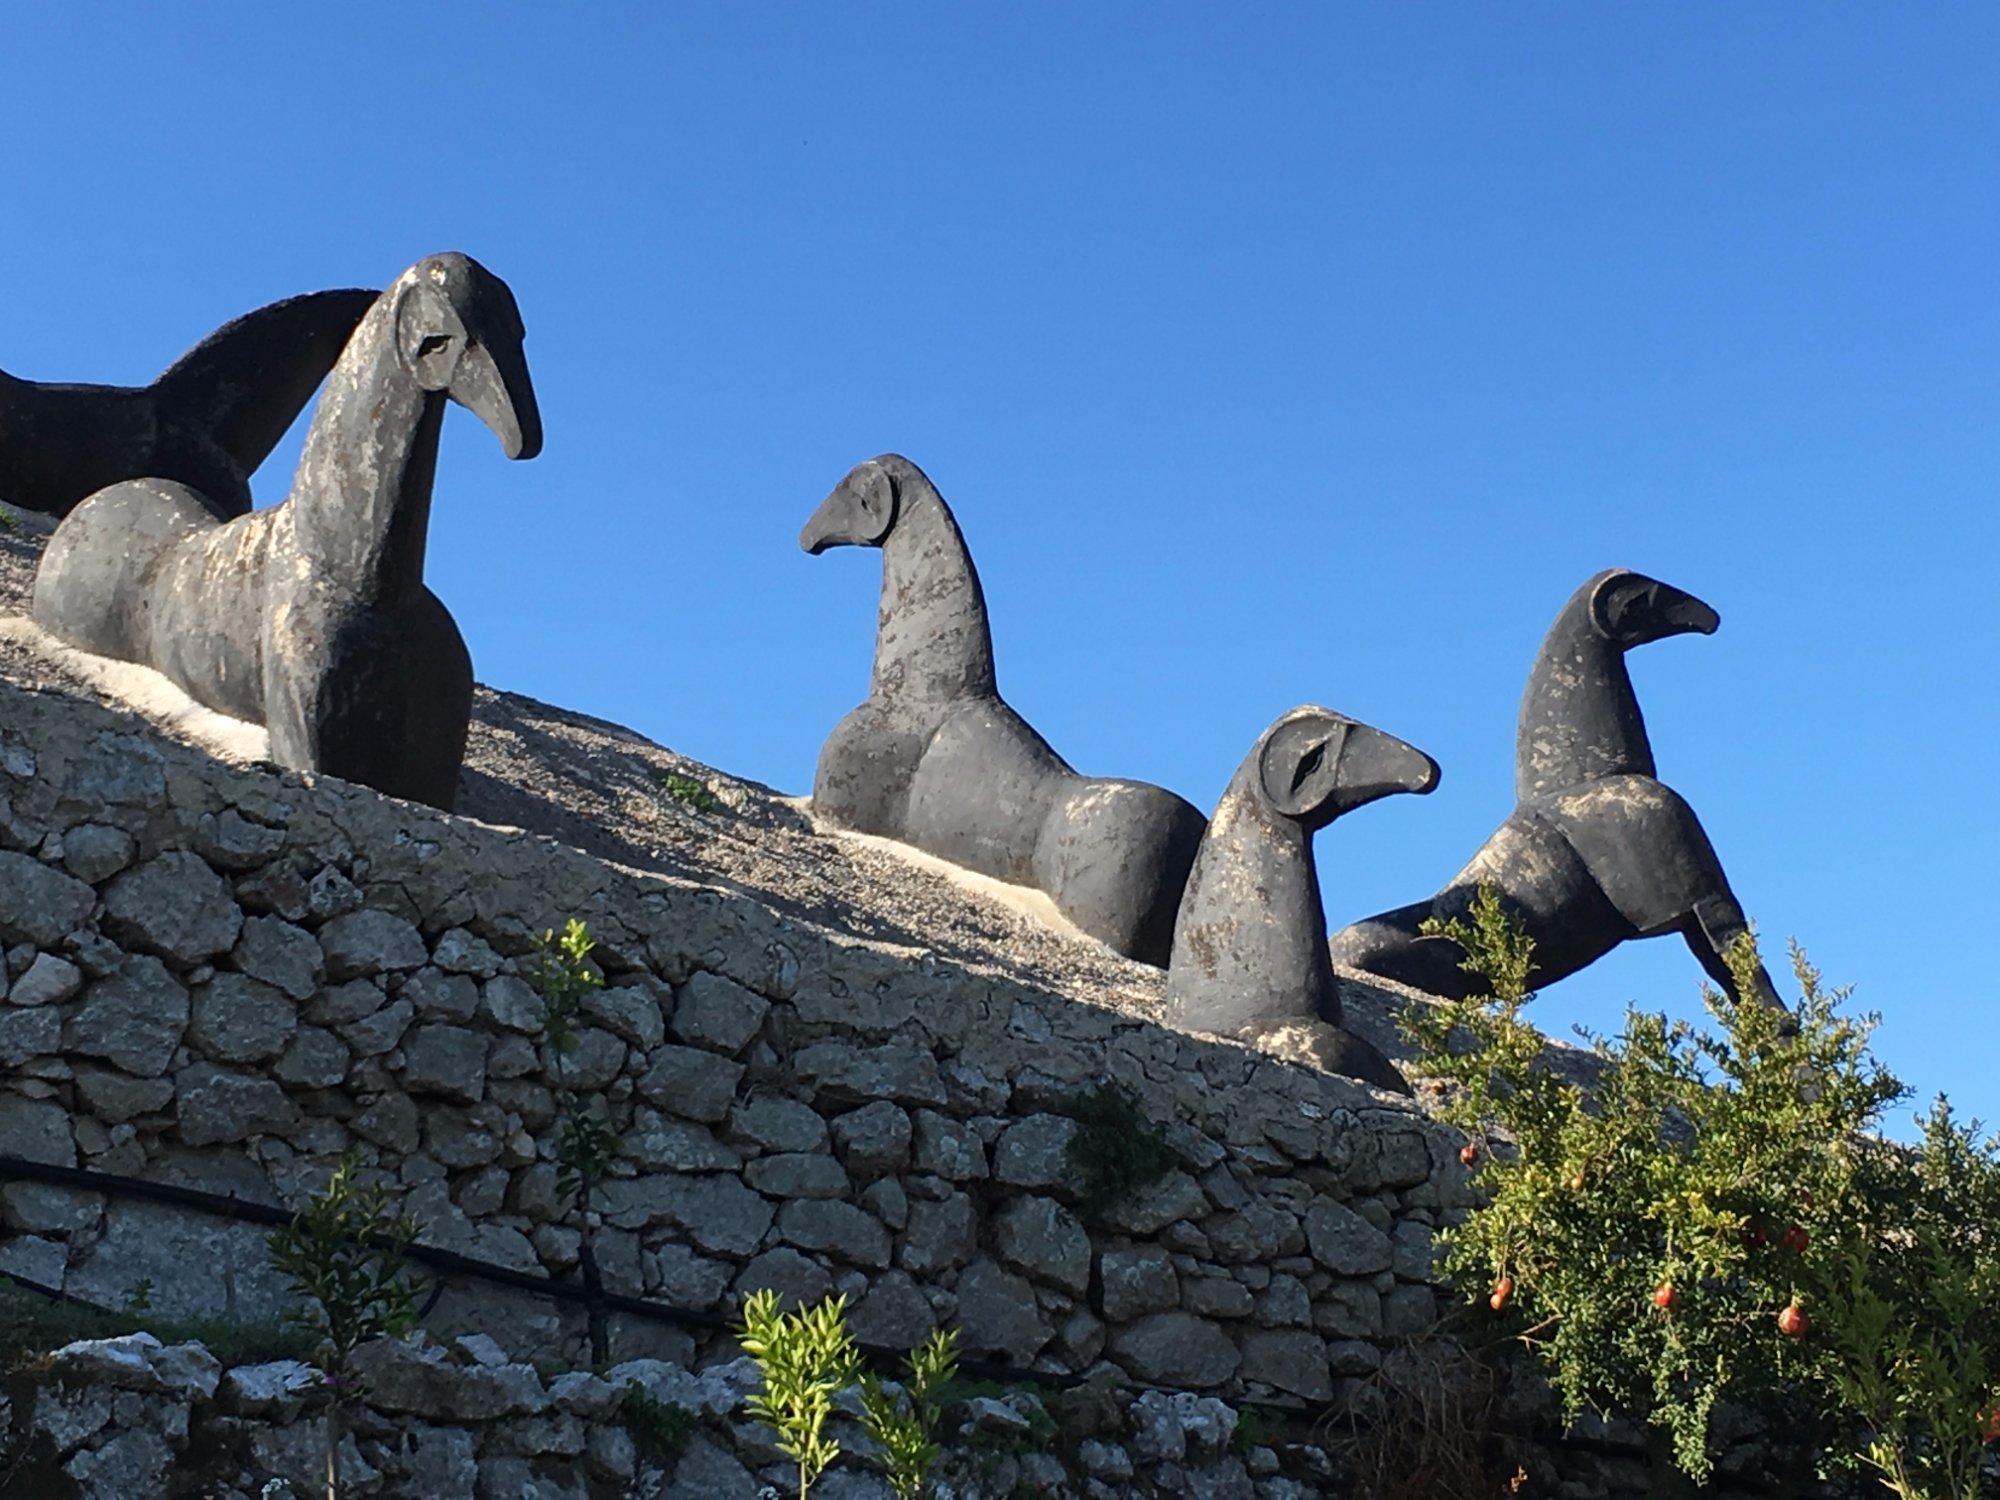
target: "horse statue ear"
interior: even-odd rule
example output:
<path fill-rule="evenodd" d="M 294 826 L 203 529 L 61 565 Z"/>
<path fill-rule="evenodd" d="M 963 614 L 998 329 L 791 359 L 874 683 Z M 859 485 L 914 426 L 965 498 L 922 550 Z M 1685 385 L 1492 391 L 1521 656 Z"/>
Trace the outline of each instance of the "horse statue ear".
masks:
<path fill-rule="evenodd" d="M 1310 821 L 1327 804 L 1338 785 L 1340 762 L 1348 725 L 1324 713 L 1297 713 L 1270 730 L 1258 760 L 1258 783 L 1265 798 L 1280 815 L 1301 822 Z"/>
<path fill-rule="evenodd" d="M 1593 626 L 1606 639 L 1618 644 L 1632 644 L 1633 633 L 1631 614 L 1635 607 L 1649 602 L 1657 586 L 1654 580 L 1632 572 L 1615 572 L 1603 579 L 1592 593 L 1589 609 Z"/>
<path fill-rule="evenodd" d="M 866 545 L 880 545 L 895 523 L 898 507 L 898 489 L 894 476 L 886 466 L 873 459 L 860 466 L 861 472 L 856 475 L 852 494 L 858 513 L 856 530 L 864 536 Z"/>
<path fill-rule="evenodd" d="M 403 287 L 398 296 L 393 320 L 400 358 L 418 384 L 427 391 L 443 391 L 449 386 L 468 341 L 464 323 L 448 298 L 437 288 L 418 278 Z"/>

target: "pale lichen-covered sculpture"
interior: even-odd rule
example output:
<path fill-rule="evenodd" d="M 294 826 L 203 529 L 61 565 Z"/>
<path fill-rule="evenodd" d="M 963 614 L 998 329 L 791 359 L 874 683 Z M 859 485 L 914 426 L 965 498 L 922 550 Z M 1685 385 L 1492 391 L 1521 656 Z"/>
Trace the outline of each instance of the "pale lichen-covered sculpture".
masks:
<path fill-rule="evenodd" d="M 0 500 L 24 508 L 63 516 L 88 495 L 118 482 L 149 476 L 187 484 L 223 519 L 251 510 L 249 478 L 276 445 L 340 355 L 357 322 L 380 295 L 374 290 L 331 290 L 293 297 L 251 312 L 217 329 L 147 387 L 28 382 L 0 370 Z"/>
<path fill-rule="evenodd" d="M 148 478 L 110 486 L 76 507 L 51 536 L 37 576 L 32 615 L 55 637 L 85 650 L 157 668 L 201 704 L 268 728 L 271 757 L 281 764 L 329 773 L 446 809 L 453 804 L 468 726 L 473 682 L 470 658 L 450 613 L 423 583 L 426 536 L 440 430 L 447 398 L 472 410 L 495 432 L 509 458 L 532 458 L 541 447 L 540 421 L 523 351 L 524 330 L 510 289 L 471 258 L 453 252 L 420 262 L 379 297 L 347 345 L 317 410 L 290 495 L 282 504 L 223 522 L 210 498 L 181 482 Z"/>
<path fill-rule="evenodd" d="M 1688 803 L 1655 777 L 1655 763 L 1623 656 L 1636 646 L 1687 632 L 1712 633 L 1720 621 L 1714 610 L 1689 594 L 1634 572 L 1613 569 L 1593 577 L 1568 601 L 1545 639 L 1522 701 L 1517 735 L 1517 808 L 1460 873 L 1433 898 L 1355 923 L 1334 936 L 1333 961 L 1446 997 L 1463 998 L 1478 982 L 1459 967 L 1462 951 L 1451 939 L 1420 934 L 1424 919 L 1461 916 L 1481 884 L 1493 885 L 1534 941 L 1532 982 L 1547 985 L 1576 972 L 1628 939 L 1679 932 L 1713 981 L 1734 995 L 1736 987 L 1725 956 L 1749 927 L 1709 840 Z M 1779 1004 L 1767 973 L 1758 968 L 1754 988 L 1759 999 Z"/>
<path fill-rule="evenodd" d="M 1322 1024 L 1334 1033 L 1316 1040 L 1314 1058 L 1330 1070 L 1406 1093 L 1408 1083 L 1382 1053 L 1342 1028 L 1342 1012 L 1327 944 L 1325 919 L 1312 843 L 1314 833 L 1356 808 L 1398 792 L 1427 793 L 1437 785 L 1438 767 L 1428 756 L 1397 739 L 1324 708 L 1304 706 L 1285 714 L 1262 734 L 1231 780 L 1211 819 L 1180 905 L 1167 981 L 1165 1018 L 1171 1025 L 1254 1040 L 1275 1027 Z"/>
<path fill-rule="evenodd" d="M 801 531 L 801 546 L 815 555 L 840 544 L 881 547 L 885 558 L 871 696 L 837 725 L 821 751 L 814 783 L 814 812 L 837 826 L 896 839 L 994 878 L 1041 889 L 1069 921 L 1119 952 L 1157 967 L 1169 958 L 1174 914 L 1206 820 L 1191 804 L 1150 783 L 1078 775 L 1000 698 L 995 685 L 990 632 L 980 584 L 955 520 L 931 481 L 906 457 L 887 455 L 859 465 L 844 478 Z"/>

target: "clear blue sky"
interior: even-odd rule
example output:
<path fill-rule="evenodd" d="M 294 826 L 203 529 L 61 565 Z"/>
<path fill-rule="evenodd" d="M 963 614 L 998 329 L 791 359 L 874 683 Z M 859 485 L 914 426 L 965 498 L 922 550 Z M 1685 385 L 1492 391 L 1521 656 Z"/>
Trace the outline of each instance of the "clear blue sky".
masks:
<path fill-rule="evenodd" d="M 211 327 L 268 299 L 327 285 L 382 284 L 428 252 L 467 250 L 516 289 L 548 434 L 542 458 L 511 466 L 469 413 L 449 418 L 432 528 L 430 582 L 460 620 L 482 680 L 626 723 L 713 766 L 802 793 L 825 732 L 866 690 L 880 565 L 872 552 L 800 553 L 797 527 L 852 463 L 891 448 L 925 465 L 959 515 L 988 590 L 1002 691 L 1082 771 L 1158 780 L 1208 808 L 1261 728 L 1295 703 L 1321 701 L 1415 742 L 1445 768 L 1438 793 L 1371 806 L 1318 840 L 1334 924 L 1430 893 L 1510 810 L 1514 711 L 1537 642 L 1566 596 L 1600 567 L 1635 566 L 1706 598 L 1724 625 L 1631 658 L 1662 774 L 1694 804 L 1767 940 L 1793 935 L 1885 1019 L 1878 1050 L 1918 1089 L 2000 1117 L 1992 1028 L 1999 614 L 1993 605 L 2000 429 L 2000 10 L 1985 5 L 759 5 L 1 4 L 0 366 L 33 378 L 144 382 Z M 1673 939 L 1634 945 L 1545 995 L 1544 1024 L 1613 1023 L 1626 999 L 1685 1011 L 1700 976 Z M 266 504 L 287 492 L 295 439 L 257 477 Z"/>

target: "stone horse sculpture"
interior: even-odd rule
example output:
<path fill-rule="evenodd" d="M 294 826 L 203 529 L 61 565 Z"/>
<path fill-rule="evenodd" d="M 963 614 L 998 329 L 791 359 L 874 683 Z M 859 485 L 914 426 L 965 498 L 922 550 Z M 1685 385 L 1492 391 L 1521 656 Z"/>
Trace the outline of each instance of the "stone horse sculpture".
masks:
<path fill-rule="evenodd" d="M 893 838 L 997 879 L 1038 888 L 1078 927 L 1130 958 L 1161 967 L 1170 955 L 1174 914 L 1206 822 L 1192 805 L 1164 789 L 1139 781 L 1081 777 L 996 692 L 989 625 L 981 586 L 956 522 L 934 485 L 914 463 L 894 454 L 857 465 L 803 527 L 800 544 L 814 556 L 840 544 L 880 547 L 885 557 L 871 695 L 836 726 L 821 751 L 814 782 L 814 811 L 839 827 Z"/>
<path fill-rule="evenodd" d="M 201 494 L 220 518 L 246 514 L 252 507 L 248 478 L 260 466 L 336 361 L 356 324 L 380 294 L 372 290 L 330 290 L 298 296 L 266 306 L 222 326 L 146 387 L 36 383 L 0 371 L 0 501 L 62 516 L 86 496 L 120 481 L 149 476 L 181 482 Z"/>
<path fill-rule="evenodd" d="M 1321 707 L 1303 706 L 1284 715 L 1262 734 L 1236 772 L 1209 822 L 1180 905 L 1166 984 L 1166 1020 L 1174 1026 L 1251 1039 L 1277 1026 L 1322 1025 L 1330 1034 L 1316 1039 L 1316 1059 L 1328 1070 L 1408 1094 L 1408 1084 L 1387 1057 L 1342 1027 L 1342 1010 L 1326 939 L 1326 925 L 1312 844 L 1313 833 L 1354 809 L 1399 792 L 1426 794 L 1437 785 L 1439 771 L 1431 758 L 1398 739 Z"/>
<path fill-rule="evenodd" d="M 1464 998 L 1476 981 L 1458 966 L 1462 953 L 1451 939 L 1420 935 L 1424 918 L 1462 916 L 1480 884 L 1492 884 L 1534 940 L 1535 982 L 1548 985 L 1576 972 L 1627 939 L 1679 932 L 1711 978 L 1733 996 L 1737 989 L 1725 957 L 1749 925 L 1706 835 L 1689 804 L 1659 779 L 1624 657 L 1633 647 L 1687 632 L 1714 633 L 1720 618 L 1705 602 L 1630 570 L 1609 570 L 1589 579 L 1566 604 L 1545 639 L 1522 700 L 1517 739 L 1517 808 L 1465 867 L 1433 898 L 1352 924 L 1332 939 L 1333 961 L 1445 997 Z M 1760 966 L 1754 985 L 1758 999 L 1780 1005 L 1768 974 Z"/>
<path fill-rule="evenodd" d="M 453 253 L 427 258 L 396 280 L 363 319 L 328 381 L 286 502 L 224 522 L 207 496 L 182 483 L 153 477 L 116 484 L 89 497 L 55 529 L 37 574 L 32 616 L 54 636 L 88 651 L 156 668 L 211 709 L 268 726 L 272 758 L 284 765 L 325 772 L 449 810 L 453 803 L 468 728 L 473 681 L 469 654 L 447 609 L 423 584 L 425 544 L 440 431 L 447 397 L 473 411 L 496 433 L 508 458 L 532 458 L 541 446 L 540 420 L 523 352 L 524 329 L 509 287 L 467 256 Z"/>

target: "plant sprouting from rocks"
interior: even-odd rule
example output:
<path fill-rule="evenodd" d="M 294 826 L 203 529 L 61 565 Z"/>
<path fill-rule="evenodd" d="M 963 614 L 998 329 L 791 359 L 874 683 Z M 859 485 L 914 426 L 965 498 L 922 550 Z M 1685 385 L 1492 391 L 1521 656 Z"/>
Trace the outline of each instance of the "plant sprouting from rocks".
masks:
<path fill-rule="evenodd" d="M 721 807 L 722 803 L 706 783 L 696 778 L 674 771 L 669 770 L 658 773 L 657 779 L 663 791 L 668 797 L 698 813 L 709 813 Z"/>
<path fill-rule="evenodd" d="M 750 1415 L 772 1427 L 780 1449 L 798 1464 L 800 1500 L 840 1452 L 839 1443 L 826 1432 L 837 1395 L 861 1378 L 861 1356 L 845 1323 L 844 1294 L 789 1314 L 780 1311 L 777 1292 L 768 1289 L 751 1293 L 744 1301 L 738 1340 L 762 1375 L 762 1389 L 746 1398 Z"/>
<path fill-rule="evenodd" d="M 568 1083 L 567 1060 L 579 1044 L 578 1022 L 588 993 L 603 983 L 588 957 L 595 945 L 584 922 L 571 918 L 560 934 L 548 929 L 539 937 L 532 979 L 542 1001 L 556 1095 L 554 1155 L 558 1196 L 567 1200 L 580 1229 L 579 1256 L 588 1290 L 597 1291 L 590 1203 L 596 1187 L 622 1149 L 622 1140 L 601 1111 L 593 1108 Z M 594 1297 L 588 1306 L 593 1363 L 601 1365 L 608 1361 L 608 1331 Z"/>
<path fill-rule="evenodd" d="M 899 1500 L 921 1500 L 929 1491 L 929 1474 L 941 1450 L 933 1437 L 942 1406 L 941 1393 L 954 1379 L 958 1365 L 959 1332 L 933 1329 L 933 1333 L 908 1356 L 908 1376 L 900 1396 L 872 1372 L 862 1375 L 861 1396 L 864 1427 L 880 1450 L 891 1488 Z"/>
<path fill-rule="evenodd" d="M 618 1419 L 632 1437 L 641 1458 L 664 1465 L 672 1463 L 686 1448 L 697 1422 L 695 1413 L 679 1405 L 661 1401 L 654 1397 L 637 1380 L 628 1380 L 621 1389 Z"/>
<path fill-rule="evenodd" d="M 1107 1083 L 1090 1092 L 1073 1096 L 1063 1110 L 1078 1123 L 1066 1150 L 1066 1161 L 1080 1206 L 1088 1215 L 1099 1215 L 1136 1192 L 1167 1175 L 1179 1158 L 1154 1124 L 1146 1118 L 1135 1093 L 1121 1084 Z"/>
<path fill-rule="evenodd" d="M 325 1185 L 290 1222 L 266 1237 L 274 1266 L 291 1281 L 304 1299 L 292 1318 L 318 1337 L 314 1356 L 331 1400 L 326 1423 L 326 1481 L 329 1500 L 339 1496 L 338 1461 L 341 1410 L 360 1395 L 352 1357 L 361 1346 L 378 1337 L 402 1337 L 416 1325 L 415 1295 L 404 1277 L 406 1251 L 420 1229 L 413 1217 L 391 1213 L 386 1189 L 380 1182 L 361 1184 L 359 1154 L 352 1149 L 341 1158 Z"/>

